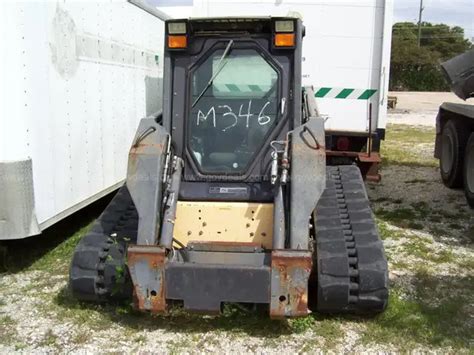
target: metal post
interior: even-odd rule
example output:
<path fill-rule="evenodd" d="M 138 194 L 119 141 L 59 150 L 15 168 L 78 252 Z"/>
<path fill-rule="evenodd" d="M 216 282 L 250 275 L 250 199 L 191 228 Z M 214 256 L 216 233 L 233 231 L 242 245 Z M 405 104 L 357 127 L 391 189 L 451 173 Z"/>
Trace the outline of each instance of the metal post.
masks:
<path fill-rule="evenodd" d="M 422 13 L 424 9 L 423 4 L 423 0 L 420 0 L 419 16 L 418 27 L 418 47 L 422 46 L 421 45 L 421 35 L 422 17 Z"/>
<path fill-rule="evenodd" d="M 169 192 L 166 203 L 161 232 L 160 245 L 161 246 L 168 249 L 172 247 L 173 240 L 174 222 L 175 224 L 177 206 L 179 190 L 180 186 L 183 161 L 181 158 L 175 156 L 173 163 L 173 173 L 171 178 L 171 182 Z"/>
<path fill-rule="evenodd" d="M 277 188 L 277 193 L 274 199 L 274 219 L 273 224 L 274 222 L 273 229 L 273 250 L 281 249 L 285 249 L 285 219 L 284 204 L 282 186 L 280 183 Z"/>
<path fill-rule="evenodd" d="M 367 153 L 369 157 L 371 156 L 372 144 L 372 103 L 369 103 L 369 114 L 368 112 L 369 118 L 369 128 L 367 146 Z"/>

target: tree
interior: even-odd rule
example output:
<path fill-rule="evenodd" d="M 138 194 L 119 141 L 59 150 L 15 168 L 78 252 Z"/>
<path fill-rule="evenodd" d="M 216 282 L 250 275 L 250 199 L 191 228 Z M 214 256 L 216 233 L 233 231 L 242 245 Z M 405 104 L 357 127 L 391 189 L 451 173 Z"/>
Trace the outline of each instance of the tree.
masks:
<path fill-rule="evenodd" d="M 417 41 L 418 31 L 417 24 L 409 22 L 401 22 L 394 25 L 392 31 L 392 46 L 390 88 L 392 90 L 431 91 L 446 91 L 450 89 L 445 81 L 440 69 L 440 63 L 466 51 L 472 47 L 471 42 L 464 38 L 464 30 L 460 27 L 456 26 L 452 27 L 444 24 L 433 24 L 425 22 L 422 23 L 421 39 L 421 46 L 418 48 Z"/>

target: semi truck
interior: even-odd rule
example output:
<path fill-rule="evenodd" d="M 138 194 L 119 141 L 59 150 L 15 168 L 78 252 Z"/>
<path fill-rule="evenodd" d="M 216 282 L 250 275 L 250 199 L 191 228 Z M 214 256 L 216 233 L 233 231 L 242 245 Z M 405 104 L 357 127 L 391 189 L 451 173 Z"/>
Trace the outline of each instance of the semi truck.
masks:
<path fill-rule="evenodd" d="M 436 135 L 434 155 L 439 161 L 441 179 L 448 188 L 464 188 L 465 196 L 469 205 L 474 209 L 474 104 L 443 103 L 440 107 L 436 119 Z M 474 49 L 455 57 L 441 64 L 442 70 L 454 93 L 460 98 L 464 100 L 474 97 Z"/>

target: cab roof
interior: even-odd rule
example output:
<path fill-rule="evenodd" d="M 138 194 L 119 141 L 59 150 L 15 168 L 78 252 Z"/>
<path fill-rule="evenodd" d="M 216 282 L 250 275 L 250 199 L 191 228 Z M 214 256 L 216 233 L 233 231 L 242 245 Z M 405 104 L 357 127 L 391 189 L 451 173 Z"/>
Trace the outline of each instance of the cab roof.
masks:
<path fill-rule="evenodd" d="M 205 33 L 228 32 L 240 32 L 238 31 L 249 33 L 271 33 L 273 30 L 273 23 L 276 21 L 297 21 L 299 18 L 290 16 L 284 17 L 261 16 L 263 17 L 254 16 L 252 17 L 194 17 L 183 19 L 175 19 L 167 20 L 166 23 L 177 22 L 186 22 L 189 26 L 188 33 Z"/>

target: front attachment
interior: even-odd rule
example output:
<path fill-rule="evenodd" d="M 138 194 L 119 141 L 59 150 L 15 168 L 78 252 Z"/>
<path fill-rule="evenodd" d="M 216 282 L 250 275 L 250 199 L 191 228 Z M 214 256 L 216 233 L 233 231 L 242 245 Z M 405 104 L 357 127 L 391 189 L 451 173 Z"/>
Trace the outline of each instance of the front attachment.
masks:
<path fill-rule="evenodd" d="M 308 312 L 308 294 L 307 287 L 312 265 L 312 257 L 310 251 L 300 251 L 280 250 L 268 252 L 254 243 L 245 243 L 223 242 L 217 243 L 193 242 L 188 245 L 188 250 L 176 250 L 166 255 L 165 249 L 157 246 L 130 246 L 128 250 L 128 264 L 135 291 L 135 304 L 137 309 L 154 313 L 166 312 L 166 301 L 182 301 L 185 309 L 189 311 L 212 314 L 220 313 L 223 303 L 266 304 L 270 305 L 270 317 L 275 318 L 306 316 Z"/>

